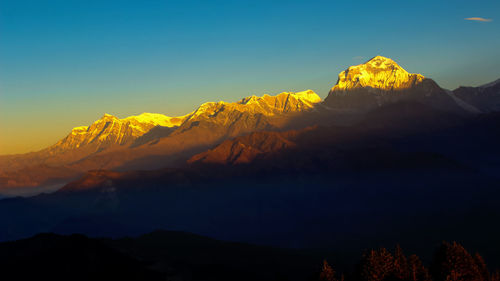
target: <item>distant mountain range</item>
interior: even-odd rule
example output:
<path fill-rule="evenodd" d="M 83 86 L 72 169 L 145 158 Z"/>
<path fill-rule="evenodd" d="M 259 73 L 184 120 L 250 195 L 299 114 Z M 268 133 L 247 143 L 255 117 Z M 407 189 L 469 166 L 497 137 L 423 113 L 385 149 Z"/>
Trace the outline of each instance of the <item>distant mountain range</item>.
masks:
<path fill-rule="evenodd" d="M 41 193 L 47 185 L 57 186 L 56 192 L 24 198 L 8 198 L 0 200 L 0 241 L 29 237 L 39 232 L 80 233 L 96 237 L 119 237 L 142 234 L 158 229 L 185 231 L 224 240 L 288 247 L 326 248 L 358 255 L 366 248 L 400 243 L 413 252 L 426 245 L 438 245 L 442 240 L 457 241 L 479 252 L 498 265 L 499 210 L 500 158 L 500 113 L 496 104 L 500 94 L 498 81 L 478 88 L 460 88 L 454 91 L 443 90 L 432 80 L 406 71 L 389 58 L 376 57 L 366 63 L 349 68 L 340 75 L 337 83 L 323 102 L 313 91 L 246 98 L 234 103 L 205 103 L 193 112 L 181 117 L 147 114 L 121 119 L 107 115 L 89 126 L 76 128 L 64 139 L 43 151 L 0 157 L 2 191 L 23 191 L 29 186 Z"/>
<path fill-rule="evenodd" d="M 410 74 L 391 59 L 378 56 L 363 64 L 350 67 L 339 74 L 338 81 L 324 101 L 311 90 L 297 93 L 284 93 L 274 96 L 265 95 L 261 97 L 251 96 L 234 103 L 220 102 L 209 102 L 201 105 L 194 111 L 184 116 L 170 117 L 161 114 L 147 113 L 122 119 L 107 114 L 89 126 L 75 127 L 64 139 L 41 151 L 23 154 L 0 156 L 0 190 L 18 191 L 24 187 L 37 187 L 41 193 L 45 186 L 54 186 L 80 177 L 88 171 L 98 169 L 111 169 L 119 171 L 183 166 L 189 158 L 189 163 L 202 158 L 207 159 L 208 150 L 219 144 L 218 152 L 229 143 L 225 140 L 255 132 L 280 131 L 318 125 L 345 125 L 357 123 L 369 112 L 386 105 L 405 101 L 428 105 L 437 110 L 464 115 L 500 111 L 500 83 L 496 82 L 477 88 L 461 87 L 453 91 L 443 90 L 434 81 L 419 74 Z M 238 162 L 249 156 L 248 148 L 242 148 L 240 142 L 240 154 L 234 161 Z M 266 153 L 266 149 L 251 153 Z M 279 144 L 288 146 L 293 144 L 289 142 Z M 233 147 L 233 154 L 239 148 Z M 194 155 L 203 152 L 205 156 Z"/>
<path fill-rule="evenodd" d="M 88 170 L 97 169 L 131 169 L 158 168 L 170 164 L 179 158 L 189 157 L 193 152 L 200 152 L 223 140 L 255 131 L 270 130 L 278 130 L 290 126 L 289 121 L 300 112 L 312 110 L 321 100 L 312 90 L 298 93 L 282 93 L 276 96 L 265 95 L 261 97 L 252 96 L 235 103 L 211 102 L 203 104 L 195 111 L 185 116 L 177 117 L 169 117 L 159 114 L 146 113 L 121 119 L 107 114 L 89 126 L 75 127 L 68 136 L 49 148 L 37 152 L 18 155 L 0 156 L 1 173 L 0 178 L 1 188 L 33 186 L 63 182 L 81 175 Z"/>

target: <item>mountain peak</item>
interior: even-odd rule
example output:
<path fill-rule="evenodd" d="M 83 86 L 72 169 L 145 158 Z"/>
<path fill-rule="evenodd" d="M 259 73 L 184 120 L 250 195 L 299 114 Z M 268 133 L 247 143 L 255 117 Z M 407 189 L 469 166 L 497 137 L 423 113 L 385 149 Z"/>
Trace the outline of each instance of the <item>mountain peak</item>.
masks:
<path fill-rule="evenodd" d="M 383 64 L 397 64 L 395 61 L 390 58 L 389 58 L 382 56 L 378 55 L 365 62 L 365 64 L 370 64 L 379 66 Z"/>
<path fill-rule="evenodd" d="M 424 80 L 424 76 L 419 74 L 410 74 L 393 60 L 382 56 L 377 56 L 360 65 L 350 67 L 339 74 L 337 84 L 330 91 L 346 91 L 361 88 L 369 88 L 387 91 L 405 89 L 410 88 Z"/>
<path fill-rule="evenodd" d="M 308 102 L 311 104 L 313 104 L 321 102 L 321 98 L 313 91 L 309 89 L 304 91 L 293 93 L 287 93 L 290 95 L 294 97 L 299 100 L 303 101 Z"/>
<path fill-rule="evenodd" d="M 340 110 L 344 112 L 365 112 L 384 105 L 403 101 L 416 102 L 427 105 L 435 109 L 459 113 L 463 111 L 462 106 L 435 82 L 431 79 L 426 78 L 422 75 L 409 73 L 393 60 L 382 56 L 377 56 L 362 64 L 350 67 L 340 73 L 336 84 L 331 90 L 324 103 L 328 108 L 333 109 Z"/>
<path fill-rule="evenodd" d="M 71 132 L 71 135 L 75 135 L 82 134 L 86 133 L 89 127 L 87 126 L 80 126 L 78 127 L 74 127 Z"/>
<path fill-rule="evenodd" d="M 119 119 L 115 116 L 107 113 L 103 113 L 105 114 L 100 118 L 103 119 Z"/>
<path fill-rule="evenodd" d="M 137 122 L 143 124 L 150 124 L 156 126 L 169 127 L 173 127 L 178 126 L 186 119 L 187 115 L 183 116 L 175 117 L 170 117 L 162 114 L 156 113 L 147 113 L 145 112 L 141 114 L 136 116 L 130 116 L 120 120 L 127 122 L 127 121 L 132 122 Z"/>
<path fill-rule="evenodd" d="M 307 91 L 295 92 L 283 92 L 275 96 L 273 96 L 266 94 L 260 97 L 254 95 L 249 97 L 244 98 L 237 103 L 241 104 L 246 105 L 248 104 L 257 103 L 264 101 L 267 101 L 279 99 L 288 99 L 290 96 L 299 101 L 307 103 L 311 105 L 321 102 L 321 98 L 312 90 L 305 90 Z"/>

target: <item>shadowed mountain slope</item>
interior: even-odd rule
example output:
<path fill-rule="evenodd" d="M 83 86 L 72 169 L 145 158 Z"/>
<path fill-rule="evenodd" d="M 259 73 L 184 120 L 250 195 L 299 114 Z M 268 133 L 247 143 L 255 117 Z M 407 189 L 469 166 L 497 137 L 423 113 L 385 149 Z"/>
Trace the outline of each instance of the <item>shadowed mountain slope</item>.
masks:
<path fill-rule="evenodd" d="M 301 131 L 269 132 L 255 132 L 245 136 L 237 137 L 233 139 L 224 141 L 213 149 L 207 151 L 196 155 L 189 159 L 188 163 L 202 162 L 205 163 L 232 164 L 251 163 L 257 156 L 262 154 L 271 157 L 273 153 L 280 151 L 284 149 L 288 149 L 297 146 L 292 140 L 305 130 Z"/>
<path fill-rule="evenodd" d="M 500 111 L 500 79 L 491 83 L 478 87 L 460 87 L 453 91 L 454 94 L 462 100 L 475 107 L 479 109 L 480 111 L 485 113 L 490 112 L 496 112 Z"/>
<path fill-rule="evenodd" d="M 235 276 L 240 280 L 274 280 L 278 279 L 291 280 L 308 280 L 316 275 L 318 270 L 318 265 L 325 257 L 335 260 L 332 254 L 325 251 L 320 251 L 288 249 L 254 245 L 243 243 L 226 242 L 188 233 L 171 231 L 156 231 L 135 238 L 111 239 L 102 240 L 103 242 L 132 256 L 137 257 L 152 264 L 151 267 L 164 272 L 168 270 L 168 266 L 190 272 L 194 280 L 234 280 Z"/>
<path fill-rule="evenodd" d="M 325 257 L 340 266 L 344 264 L 336 261 L 332 254 L 325 251 L 288 249 L 222 241 L 189 233 L 157 230 L 137 237 L 130 237 L 118 239 L 100 238 L 89 238 L 82 235 L 71 235 L 41 234 L 22 240 L 0 243 L 0 268 L 3 278 L 10 280 L 30 280 L 34 279 L 51 280 L 166 280 L 234 280 L 236 275 L 238 280 L 311 280 L 318 274 L 319 266 Z"/>

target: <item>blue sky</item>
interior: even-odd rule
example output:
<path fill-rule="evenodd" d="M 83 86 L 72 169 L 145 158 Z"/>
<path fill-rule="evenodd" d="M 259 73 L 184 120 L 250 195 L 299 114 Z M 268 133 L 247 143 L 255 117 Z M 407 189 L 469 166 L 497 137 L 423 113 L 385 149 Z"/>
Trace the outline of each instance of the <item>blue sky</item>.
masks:
<path fill-rule="evenodd" d="M 410 72 L 418 72 L 434 79 L 443 87 L 454 88 L 460 85 L 480 85 L 500 78 L 500 1 L 366 1 L 152 1 L 0 0 L 0 154 L 35 150 L 51 144 L 68 133 L 72 127 L 89 124 L 106 112 L 122 117 L 143 112 L 156 112 L 172 115 L 186 114 L 202 102 L 219 100 L 234 101 L 248 95 L 313 89 L 323 98 L 335 83 L 339 72 L 351 65 L 359 64 L 376 55 L 391 57 Z M 470 17 L 480 17 L 493 20 L 486 22 L 464 20 Z"/>

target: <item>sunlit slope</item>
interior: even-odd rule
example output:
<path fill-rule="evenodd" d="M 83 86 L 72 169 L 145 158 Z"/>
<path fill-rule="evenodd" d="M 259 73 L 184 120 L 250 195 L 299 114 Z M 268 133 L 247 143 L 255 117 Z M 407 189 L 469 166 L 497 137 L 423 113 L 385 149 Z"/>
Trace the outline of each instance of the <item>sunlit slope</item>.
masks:
<path fill-rule="evenodd" d="M 64 166 L 66 170 L 74 171 L 72 175 L 94 169 L 111 168 L 157 168 L 172 162 L 178 157 L 195 151 L 199 152 L 225 139 L 260 130 L 276 130 L 287 126 L 291 118 L 302 112 L 311 110 L 322 100 L 312 90 L 296 93 L 282 93 L 275 96 L 265 95 L 261 97 L 251 96 L 234 103 L 222 102 L 211 102 L 203 104 L 190 114 L 178 117 L 170 117 L 160 114 L 146 113 L 121 119 L 107 114 L 89 126 L 76 127 L 63 139 L 52 146 L 38 152 L 0 157 L 0 187 L 11 186 L 35 186 L 51 179 L 50 167 L 55 168 Z M 44 165 L 44 173 L 38 176 L 36 166 Z M 29 168 L 30 176 L 23 175 L 17 171 Z"/>
<path fill-rule="evenodd" d="M 0 167 L 2 172 L 15 170 L 30 165 L 61 165 L 70 164 L 92 154 L 107 150 L 118 149 L 128 146 L 135 140 L 156 126 L 171 127 L 179 126 L 187 116 L 175 117 L 170 117 L 160 114 L 146 113 L 136 116 L 132 116 L 122 119 L 109 114 L 105 114 L 99 119 L 88 126 L 81 126 L 73 128 L 69 134 L 55 144 L 41 151 L 23 154 L 0 157 Z"/>
<path fill-rule="evenodd" d="M 339 74 L 337 83 L 331 90 L 332 92 L 347 91 L 359 88 L 371 88 L 385 91 L 407 89 L 413 87 L 418 84 L 423 82 L 424 76 L 420 74 L 412 74 L 408 72 L 391 59 L 380 56 L 376 56 L 364 64 L 350 67 Z"/>
<path fill-rule="evenodd" d="M 136 139 L 146 133 L 154 127 L 158 126 L 169 127 L 175 127 L 180 125 L 186 118 L 186 116 L 176 117 L 170 117 L 160 114 L 146 113 L 136 116 L 132 116 L 122 119 L 120 119 L 112 115 L 106 114 L 100 119 L 89 126 L 75 127 L 68 136 L 49 148 L 51 155 L 88 145 L 94 145 L 96 150 L 104 149 L 113 145 L 124 145 L 129 144 Z"/>
<path fill-rule="evenodd" d="M 153 138 L 145 143 L 120 152 L 111 151 L 107 153 L 102 153 L 77 164 L 83 167 L 92 166 L 94 161 L 104 164 L 106 168 L 116 167 L 122 170 L 137 169 L 148 169 L 161 167 L 179 159 L 188 159 L 191 155 L 203 151 L 224 140 L 253 132 L 265 130 L 277 130 L 294 125 L 289 123 L 292 119 L 306 112 L 313 110 L 315 105 L 322 100 L 311 90 L 303 92 L 293 93 L 284 92 L 275 96 L 265 95 L 261 97 L 251 96 L 234 103 L 222 102 L 211 102 L 203 104 L 199 107 L 176 129 L 165 137 Z"/>

